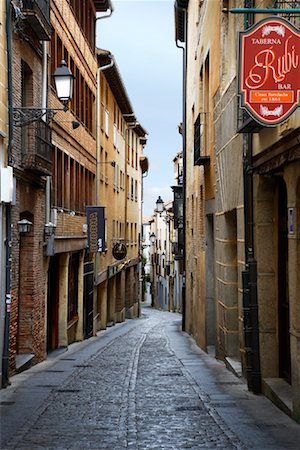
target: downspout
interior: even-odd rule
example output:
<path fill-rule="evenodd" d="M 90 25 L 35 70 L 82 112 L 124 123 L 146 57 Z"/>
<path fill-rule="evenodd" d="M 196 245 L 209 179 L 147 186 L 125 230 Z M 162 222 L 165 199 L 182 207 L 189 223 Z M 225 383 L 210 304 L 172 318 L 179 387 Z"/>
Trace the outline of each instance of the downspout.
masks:
<path fill-rule="evenodd" d="M 101 145 L 100 141 L 101 137 L 101 124 L 100 120 L 101 112 L 101 101 L 100 97 L 101 93 L 101 79 L 100 72 L 105 70 L 113 66 L 114 62 L 113 55 L 109 55 L 112 61 L 107 65 L 97 68 L 96 81 L 97 90 L 96 103 L 96 194 L 95 199 L 98 206 L 100 202 L 100 184 L 99 167 L 100 161 Z M 109 13 L 105 15 L 96 17 L 96 23 L 95 27 L 97 27 L 97 21 L 111 17 L 114 11 L 114 8 L 111 0 L 108 0 L 109 9 Z M 97 33 L 95 31 L 96 38 L 96 42 L 97 40 Z M 96 49 L 97 47 L 97 42 L 96 43 Z M 97 28 L 94 29 L 97 30 Z"/>
<path fill-rule="evenodd" d="M 244 210 L 245 232 L 245 252 L 246 266 L 243 274 L 243 296 L 244 318 L 244 330 L 246 358 L 246 373 L 248 386 L 250 390 L 257 394 L 261 393 L 261 378 L 260 365 L 259 342 L 258 298 L 257 293 L 257 263 L 254 253 L 254 229 L 253 206 L 253 181 L 252 158 L 253 143 L 252 140 L 252 134 L 244 135 L 243 141 L 244 163 Z"/>
<path fill-rule="evenodd" d="M 261 372 L 260 367 L 259 334 L 258 304 L 257 287 L 257 263 L 254 253 L 254 237 L 253 196 L 253 173 L 252 166 L 253 144 L 252 134 L 243 134 L 243 169 L 244 191 L 244 211 L 245 233 L 245 270 L 242 274 L 243 288 L 244 329 L 245 348 L 246 356 L 246 375 L 248 387 L 253 393 L 257 394 L 261 393 Z M 244 14 L 244 28 L 247 29 L 251 24 L 252 20 L 250 14 Z M 252 4 L 252 0 L 245 0 L 245 7 L 251 8 Z"/>
<path fill-rule="evenodd" d="M 100 99 L 101 91 L 101 72 L 110 68 L 114 65 L 113 55 L 110 54 L 111 62 L 105 66 L 99 67 L 97 69 L 96 81 L 97 85 L 96 111 L 96 205 L 100 205 L 100 176 L 99 171 L 100 167 L 101 160 L 100 162 L 101 148 L 101 97 Z"/>
<path fill-rule="evenodd" d="M 176 46 L 183 50 L 183 78 L 182 82 L 183 86 L 182 98 L 183 112 L 182 134 L 183 144 L 183 155 L 182 159 L 183 181 L 183 266 L 182 270 L 183 274 L 182 289 L 182 330 L 185 331 L 186 329 L 186 114 L 186 93 L 187 71 L 187 26 L 188 14 L 186 9 L 182 8 L 177 9 L 183 11 L 185 16 L 184 25 L 184 38 L 185 46 L 180 46 L 176 39 Z"/>
<path fill-rule="evenodd" d="M 47 58 L 48 58 L 47 52 L 48 48 L 48 44 L 45 40 L 42 43 L 42 50 L 43 54 L 42 59 L 42 102 L 41 107 L 46 111 L 48 104 L 48 62 Z M 50 212 L 51 204 L 51 176 L 46 176 L 46 198 L 45 219 L 45 223 L 48 224 L 51 220 Z M 42 120 L 46 122 L 47 120 L 47 114 L 42 115 Z"/>
<path fill-rule="evenodd" d="M 98 20 L 105 19 L 111 17 L 114 11 L 114 8 L 111 0 L 108 0 L 109 7 L 108 10 L 109 8 L 109 13 L 105 15 L 97 17 L 96 16 L 96 21 Z M 97 44 L 96 45 L 97 47 Z"/>
<path fill-rule="evenodd" d="M 101 136 L 101 124 L 100 120 L 101 114 L 101 101 L 100 97 L 101 93 L 101 76 L 100 72 L 109 68 L 113 66 L 114 62 L 111 54 L 111 63 L 106 66 L 100 67 L 97 68 L 96 81 L 96 90 L 97 88 L 96 97 L 96 190 L 95 197 L 96 205 L 100 205 L 100 172 L 99 174 L 100 166 L 101 141 L 100 143 Z M 97 47 L 97 32 L 96 34 L 97 26 L 97 21 L 111 17 L 113 13 L 114 9 L 112 2 L 108 0 L 109 8 L 109 13 L 102 16 L 96 17 L 95 26 L 95 33 L 96 49 Z M 95 259 L 94 281 L 97 286 L 98 273 L 99 257 L 97 252 Z"/>
<path fill-rule="evenodd" d="M 110 55 L 111 61 L 110 63 L 104 66 L 97 68 L 96 83 L 97 83 L 96 108 L 96 190 L 95 197 L 96 205 L 100 207 L 100 172 L 101 140 L 101 97 L 100 99 L 101 91 L 101 72 L 110 68 L 114 65 L 113 55 Z M 97 286 L 98 275 L 99 259 L 99 255 L 97 252 L 95 259 L 95 272 L 94 281 Z"/>
<path fill-rule="evenodd" d="M 9 377 L 9 351 L 10 329 L 11 292 L 11 204 L 6 204 L 6 239 L 5 243 L 6 251 L 6 277 L 5 300 L 5 310 L 4 333 L 2 360 L 2 387 L 5 388 L 10 384 Z M 7 52 L 7 69 L 8 101 L 8 146 L 7 150 L 8 154 L 8 165 L 12 165 L 13 127 L 13 101 L 12 62 L 12 35 L 11 12 L 11 0 L 6 0 L 6 30 Z"/>

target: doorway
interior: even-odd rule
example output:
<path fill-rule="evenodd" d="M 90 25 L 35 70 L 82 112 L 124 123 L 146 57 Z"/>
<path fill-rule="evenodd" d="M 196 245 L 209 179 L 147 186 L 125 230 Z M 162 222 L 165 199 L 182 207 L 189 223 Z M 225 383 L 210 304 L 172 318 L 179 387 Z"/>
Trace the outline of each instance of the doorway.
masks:
<path fill-rule="evenodd" d="M 93 261 L 90 260 L 89 257 L 86 257 L 84 263 L 84 334 L 85 340 L 93 336 L 93 313 L 94 291 L 94 266 Z"/>
<path fill-rule="evenodd" d="M 58 332 L 58 323 L 59 301 L 59 256 L 55 256 L 50 259 L 50 262 L 48 272 L 48 283 L 47 306 L 47 353 L 58 348 L 58 343 L 59 339 Z"/>
<path fill-rule="evenodd" d="M 278 327 L 279 349 L 279 376 L 285 379 L 289 383 L 291 383 L 291 365 L 290 342 L 290 336 L 289 331 L 290 327 L 289 312 L 289 297 L 288 274 L 288 227 L 287 204 L 287 192 L 286 185 L 283 178 L 279 178 L 278 181 Z"/>
<path fill-rule="evenodd" d="M 214 218 L 213 214 L 211 214 L 206 216 L 206 252 L 205 256 L 206 270 L 206 290 L 205 288 L 206 296 L 205 314 L 206 320 L 206 347 L 215 346 L 216 342 L 216 318 L 215 295 L 215 257 L 214 234 Z"/>

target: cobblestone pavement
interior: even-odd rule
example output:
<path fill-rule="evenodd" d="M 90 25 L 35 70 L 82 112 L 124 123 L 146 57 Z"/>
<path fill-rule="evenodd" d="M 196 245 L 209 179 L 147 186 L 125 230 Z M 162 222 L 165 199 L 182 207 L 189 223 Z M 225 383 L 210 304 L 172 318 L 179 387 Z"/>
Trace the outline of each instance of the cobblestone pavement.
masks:
<path fill-rule="evenodd" d="M 97 340 L 93 340 L 90 347 L 86 346 L 74 353 L 61 355 L 49 369 L 32 371 L 29 394 L 37 396 L 39 404 L 26 411 L 27 417 L 13 418 L 5 415 L 12 405 L 17 411 L 18 394 L 28 387 L 28 382 L 22 381 L 15 392 L 14 402 L 2 401 L 2 416 L 4 420 L 16 421 L 16 427 L 10 422 L 12 432 L 3 433 L 1 449 L 35 450 L 40 449 L 103 449 L 119 450 L 128 448 L 134 450 L 219 448 L 224 449 L 269 448 L 300 448 L 295 446 L 283 447 L 272 439 L 272 432 L 261 431 L 251 419 L 251 427 L 255 426 L 256 433 L 250 446 L 247 436 L 239 426 L 235 429 L 218 411 L 217 405 L 228 405 L 228 395 L 221 392 L 210 375 L 208 384 L 208 373 L 203 369 L 203 379 L 210 392 L 203 390 L 188 367 L 201 359 L 201 352 L 191 348 L 188 338 L 179 332 L 180 315 L 160 312 L 148 309 L 141 319 L 130 321 L 128 325 L 118 328 L 118 333 L 110 329 L 110 338 L 99 346 Z M 216 371 L 225 369 L 221 364 L 214 367 Z M 236 403 L 230 398 L 229 407 Z M 239 413 L 235 412 L 237 422 Z"/>

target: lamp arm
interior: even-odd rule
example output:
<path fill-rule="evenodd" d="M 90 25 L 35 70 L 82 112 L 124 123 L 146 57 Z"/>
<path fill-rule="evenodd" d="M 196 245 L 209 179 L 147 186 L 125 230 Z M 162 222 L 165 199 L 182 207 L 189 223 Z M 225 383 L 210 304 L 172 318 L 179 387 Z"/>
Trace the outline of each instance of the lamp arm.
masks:
<path fill-rule="evenodd" d="M 69 109 L 66 103 L 63 108 L 47 108 L 25 107 L 13 107 L 13 116 L 14 126 L 20 127 L 28 125 L 33 122 L 39 120 L 47 114 L 47 117 L 50 121 L 58 111 L 65 111 L 65 112 Z"/>

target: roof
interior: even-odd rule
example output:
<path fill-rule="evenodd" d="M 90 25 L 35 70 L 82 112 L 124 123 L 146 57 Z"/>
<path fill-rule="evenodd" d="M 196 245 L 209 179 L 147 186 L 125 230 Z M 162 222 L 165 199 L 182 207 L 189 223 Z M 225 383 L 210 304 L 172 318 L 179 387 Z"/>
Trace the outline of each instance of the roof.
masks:
<path fill-rule="evenodd" d="M 104 70 L 105 77 L 111 89 L 120 109 L 122 114 L 124 118 L 127 123 L 137 122 L 134 130 L 139 137 L 143 137 L 147 135 L 147 132 L 137 120 L 128 94 L 120 73 L 118 66 L 114 57 L 108 50 L 101 49 L 97 49 L 98 63 L 101 67 L 108 65 L 113 61 L 113 66 Z"/>
<path fill-rule="evenodd" d="M 189 0 L 176 0 L 174 5 L 175 11 L 175 40 L 177 41 L 184 42 L 186 37 L 185 36 L 185 26 L 186 26 L 185 22 L 186 10 L 188 6 Z"/>

